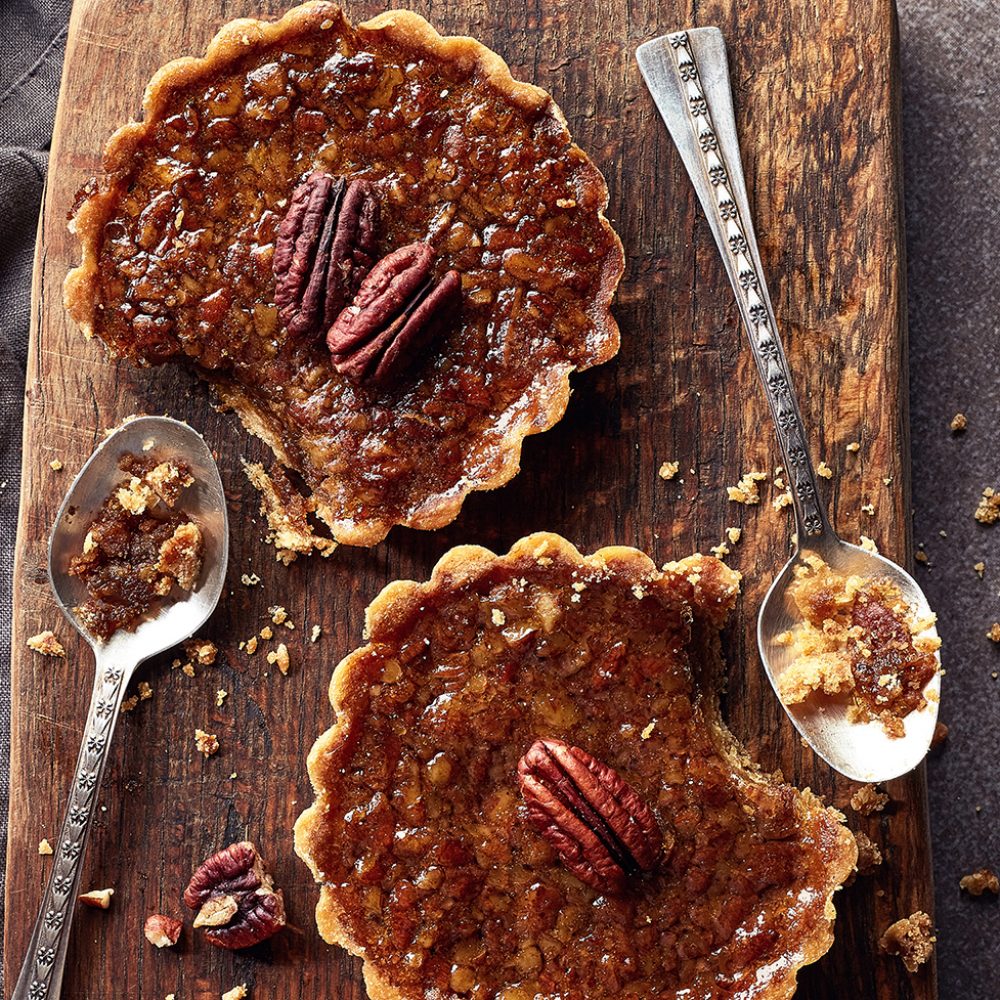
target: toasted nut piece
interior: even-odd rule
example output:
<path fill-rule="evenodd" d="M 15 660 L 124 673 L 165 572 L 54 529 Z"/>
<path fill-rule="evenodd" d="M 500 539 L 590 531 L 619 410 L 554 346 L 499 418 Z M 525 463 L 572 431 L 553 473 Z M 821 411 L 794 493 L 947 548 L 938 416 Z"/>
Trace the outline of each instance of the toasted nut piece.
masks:
<path fill-rule="evenodd" d="M 153 914 L 146 918 L 144 926 L 144 934 L 147 940 L 157 948 L 173 947 L 179 939 L 183 926 L 180 920 L 163 914 Z"/>
<path fill-rule="evenodd" d="M 78 900 L 89 907 L 107 910 L 111 904 L 111 899 L 114 893 L 113 887 L 99 890 L 92 890 L 78 896 Z"/>

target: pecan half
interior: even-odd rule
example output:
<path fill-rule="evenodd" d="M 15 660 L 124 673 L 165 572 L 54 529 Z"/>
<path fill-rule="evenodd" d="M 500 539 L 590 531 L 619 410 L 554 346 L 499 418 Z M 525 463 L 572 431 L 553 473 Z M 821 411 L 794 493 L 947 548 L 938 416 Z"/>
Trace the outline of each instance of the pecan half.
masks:
<path fill-rule="evenodd" d="M 438 331 L 443 321 L 459 307 L 461 284 L 458 272 L 450 270 L 437 282 L 433 274 L 433 249 L 428 243 L 414 243 L 392 252 L 377 263 L 364 280 L 353 302 L 340 314 L 327 334 L 327 342 L 337 371 L 358 381 L 368 380 L 376 384 L 384 383 L 406 366 Z"/>
<path fill-rule="evenodd" d="M 194 922 L 195 927 L 208 927 L 204 935 L 213 945 L 232 950 L 249 947 L 271 937 L 286 924 L 282 891 L 274 889 L 272 880 L 252 843 L 240 841 L 211 856 L 197 869 L 184 893 L 184 904 L 198 912 Z"/>
<path fill-rule="evenodd" d="M 613 769 L 579 748 L 555 739 L 537 739 L 518 764 L 519 784 L 532 822 L 558 853 L 564 865 L 583 882 L 606 895 L 623 893 L 628 878 L 655 867 L 663 849 L 664 839 L 653 813 L 630 785 Z"/>
<path fill-rule="evenodd" d="M 378 217 L 378 205 L 369 182 L 362 180 L 350 181 L 321 172 L 313 172 L 293 193 L 287 213 L 279 226 L 273 259 L 273 271 L 276 279 L 275 302 L 286 329 L 293 336 L 317 336 L 328 329 L 353 296 L 375 259 L 374 240 Z"/>

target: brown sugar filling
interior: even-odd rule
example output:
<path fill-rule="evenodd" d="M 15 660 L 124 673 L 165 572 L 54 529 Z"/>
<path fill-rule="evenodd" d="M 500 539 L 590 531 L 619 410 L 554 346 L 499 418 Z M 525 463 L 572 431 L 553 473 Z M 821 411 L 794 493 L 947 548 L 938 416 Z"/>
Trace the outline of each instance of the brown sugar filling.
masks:
<path fill-rule="evenodd" d="M 496 452 L 515 425 L 543 429 L 553 418 L 534 397 L 542 383 L 612 356 L 618 336 L 606 313 L 621 249 L 601 214 L 604 180 L 570 138 L 551 102 L 520 106 L 490 83 L 472 60 L 435 58 L 348 23 L 337 13 L 318 26 L 319 18 L 279 44 L 253 46 L 245 56 L 169 94 L 164 108 L 124 163 L 110 164 L 116 201 L 101 231 L 93 331 L 117 353 L 143 365 L 175 360 L 195 367 L 288 464 L 300 472 L 317 499 L 319 514 L 341 540 L 372 545 L 394 524 L 418 518 L 435 503 L 496 476 L 508 459 Z M 383 208 L 377 248 L 379 255 L 418 240 L 434 244 L 438 277 L 451 267 L 462 274 L 461 318 L 414 372 L 390 390 L 355 384 L 335 371 L 323 340 L 290 338 L 277 318 L 272 262 L 276 233 L 294 187 L 314 169 L 371 181 Z"/>
<path fill-rule="evenodd" d="M 852 717 L 857 721 L 879 719 L 889 736 L 903 736 L 902 719 L 927 705 L 924 690 L 939 668 L 935 654 L 941 640 L 924 634 L 934 620 L 918 621 L 896 585 L 885 580 L 848 577 L 833 570 L 818 556 L 807 556 L 798 568 L 790 592 L 803 621 L 778 637 L 778 644 L 789 647 L 796 658 L 778 680 L 779 693 L 785 704 L 796 704 L 815 697 L 848 696 L 852 701 Z"/>
<path fill-rule="evenodd" d="M 846 830 L 808 794 L 759 778 L 719 723 L 713 696 L 718 619 L 735 594 L 735 575 L 715 560 L 694 557 L 659 579 L 640 582 L 597 571 L 581 572 L 546 558 L 495 567 L 465 588 L 432 596 L 353 656 L 339 717 L 352 720 L 338 740 L 313 753 L 312 774 L 319 796 L 307 833 L 300 831 L 298 845 L 325 887 L 320 911 L 337 915 L 333 938 L 364 954 L 369 987 L 379 982 L 378 996 L 460 996 L 525 1000 L 541 995 L 566 998 L 764 996 L 771 981 L 802 962 L 803 940 L 830 918 L 829 895 L 851 866 L 843 857 Z M 527 818 L 515 778 L 518 760 L 539 734 L 570 741 L 615 769 L 651 807 L 674 848 L 651 874 L 634 877 L 622 896 L 603 896 L 571 875 Z M 706 596 L 692 623 L 693 584 Z"/>
<path fill-rule="evenodd" d="M 203 541 L 200 529 L 181 509 L 175 509 L 183 491 L 194 482 L 186 466 L 180 462 L 159 462 L 149 456 L 126 455 L 119 465 L 128 476 L 106 499 L 87 531 L 82 552 L 71 559 L 68 572 L 82 580 L 90 597 L 74 610 L 82 624 L 95 636 L 105 641 L 120 629 L 132 631 L 158 603 L 171 595 L 175 586 L 180 590 L 193 591 L 201 572 Z"/>

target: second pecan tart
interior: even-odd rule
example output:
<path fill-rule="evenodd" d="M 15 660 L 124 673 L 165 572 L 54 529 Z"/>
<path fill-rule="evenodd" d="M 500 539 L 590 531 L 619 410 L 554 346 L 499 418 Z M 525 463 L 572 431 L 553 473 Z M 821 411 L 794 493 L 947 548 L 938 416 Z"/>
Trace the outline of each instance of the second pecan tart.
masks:
<path fill-rule="evenodd" d="M 371 998 L 642 998 L 739 996 L 745 1000 L 792 997 L 798 968 L 819 958 L 832 943 L 833 893 L 853 869 L 857 848 L 840 815 L 812 796 L 761 774 L 726 730 L 718 714 L 719 629 L 737 594 L 738 575 L 714 558 L 695 556 L 659 570 L 634 548 L 608 548 L 586 558 L 559 536 L 539 534 L 520 540 L 505 557 L 474 546 L 454 549 L 441 560 L 428 583 L 390 584 L 368 609 L 369 642 L 338 665 L 330 687 L 337 723 L 313 746 L 308 765 L 317 800 L 297 821 L 296 848 L 322 886 L 316 921 L 325 939 L 361 956 Z M 548 807 L 560 796 L 572 804 L 560 813 Z"/>
<path fill-rule="evenodd" d="M 512 78 L 502 58 L 471 38 L 443 37 L 414 12 L 392 11 L 353 27 L 333 3 L 312 2 L 293 9 L 275 23 L 241 19 L 222 28 L 203 58 L 178 59 L 157 72 L 146 90 L 143 121 L 120 128 L 106 147 L 105 177 L 85 188 L 73 222 L 82 244 L 82 263 L 67 277 L 66 302 L 73 319 L 116 353 L 144 366 L 173 360 L 193 367 L 307 485 L 317 513 L 340 542 L 376 544 L 394 524 L 433 529 L 454 519 L 468 491 L 498 487 L 517 472 L 523 437 L 550 428 L 566 411 L 570 372 L 608 361 L 618 350 L 619 334 L 608 308 L 624 266 L 620 242 L 603 215 L 608 193 L 600 172 L 573 143 L 561 112 L 546 92 Z M 303 337 L 289 311 L 277 309 L 273 259 L 280 226 L 296 189 L 316 173 L 365 182 L 382 211 L 373 243 L 354 257 L 383 256 L 415 242 L 431 244 L 437 279 L 454 269 L 461 282 L 461 305 L 449 295 L 442 334 L 388 386 L 340 375 L 352 364 L 321 336 Z"/>

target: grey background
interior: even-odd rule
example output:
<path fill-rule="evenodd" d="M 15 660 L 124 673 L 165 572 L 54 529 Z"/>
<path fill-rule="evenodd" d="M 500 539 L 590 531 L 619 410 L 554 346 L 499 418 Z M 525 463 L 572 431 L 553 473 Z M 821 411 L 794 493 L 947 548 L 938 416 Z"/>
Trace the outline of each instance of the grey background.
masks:
<path fill-rule="evenodd" d="M 948 745 L 929 762 L 941 999 L 992 1000 L 998 996 L 994 966 L 1000 950 L 1000 906 L 995 898 L 975 900 L 958 891 L 958 877 L 982 865 L 1000 866 L 1000 829 L 997 824 L 996 768 L 1000 763 L 1000 671 L 1000 647 L 984 637 L 989 624 L 1000 619 L 1000 525 L 986 529 L 971 517 L 983 486 L 1000 487 L 1000 326 L 994 310 L 1000 299 L 997 235 L 1000 230 L 1000 133 L 997 104 L 1000 93 L 1000 3 L 996 0 L 898 0 L 903 47 L 905 172 L 911 363 L 910 379 L 915 537 L 930 559 L 916 568 L 932 605 L 938 609 L 948 671 L 941 717 L 952 727 Z M 69 0 L 0 0 L 0 665 L 0 841 L 6 842 L 11 557 L 18 490 L 22 392 L 28 323 L 31 255 Z M 953 436 L 947 424 L 957 410 L 969 416 L 969 430 Z M 987 564 L 984 580 L 971 567 L 982 559 Z M 3 855 L 0 851 L 0 908 L 2 904 Z"/>

